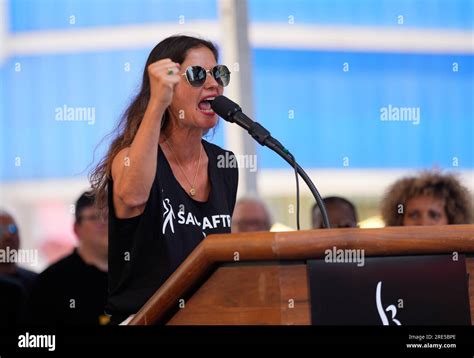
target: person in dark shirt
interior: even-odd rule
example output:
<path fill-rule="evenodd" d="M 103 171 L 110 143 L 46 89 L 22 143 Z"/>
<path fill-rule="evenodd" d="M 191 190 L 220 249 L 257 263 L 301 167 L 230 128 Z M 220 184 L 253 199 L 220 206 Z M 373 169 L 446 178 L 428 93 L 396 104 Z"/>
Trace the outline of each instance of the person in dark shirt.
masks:
<path fill-rule="evenodd" d="M 350 228 L 357 227 L 358 218 L 357 211 L 353 203 L 346 199 L 341 197 L 327 197 L 322 199 L 327 211 L 331 227 L 332 228 Z M 312 227 L 315 229 L 324 228 L 324 226 L 321 212 L 318 205 L 314 204 L 312 211 Z"/>
<path fill-rule="evenodd" d="M 91 181 L 97 195 L 99 207 L 109 207 L 109 298 L 106 311 L 112 315 L 112 323 L 118 323 L 138 311 L 153 294 L 207 235 L 215 233 L 229 233 L 231 229 L 231 218 L 235 204 L 238 180 L 238 172 L 233 154 L 201 139 L 207 132 L 216 126 L 218 118 L 211 108 L 212 99 L 222 94 L 230 79 L 230 73 L 226 66 L 217 64 L 218 56 L 216 47 L 210 42 L 198 38 L 186 36 L 172 36 L 161 41 L 151 52 L 146 63 L 140 92 L 132 102 L 118 126 L 119 131 L 104 159 L 92 174 Z"/>
<path fill-rule="evenodd" d="M 78 246 L 70 255 L 60 260 L 49 267 L 39 275 L 33 287 L 27 303 L 25 318 L 26 324 L 34 326 L 92 325 L 108 324 L 109 317 L 104 312 L 107 296 L 108 242 L 108 221 L 100 216 L 94 204 L 94 196 L 86 192 L 76 201 L 74 231 L 78 239 Z"/>
<path fill-rule="evenodd" d="M 1 275 L 0 280 L 0 328 L 11 328 L 17 326 L 20 321 L 25 302 L 27 295 L 26 289 L 24 287 L 17 279 L 13 279 L 6 275 Z"/>
<path fill-rule="evenodd" d="M 31 287 L 37 275 L 35 272 L 19 267 L 17 261 L 12 262 L 8 260 L 9 253 L 14 251 L 18 252 L 20 245 L 20 236 L 18 227 L 12 216 L 4 210 L 0 210 L 0 250 L 6 254 L 4 256 L 7 260 L 0 260 L 0 277 L 7 277 L 12 280 L 17 281 L 27 292 Z M 21 255 L 17 255 L 16 258 L 21 257 Z"/>

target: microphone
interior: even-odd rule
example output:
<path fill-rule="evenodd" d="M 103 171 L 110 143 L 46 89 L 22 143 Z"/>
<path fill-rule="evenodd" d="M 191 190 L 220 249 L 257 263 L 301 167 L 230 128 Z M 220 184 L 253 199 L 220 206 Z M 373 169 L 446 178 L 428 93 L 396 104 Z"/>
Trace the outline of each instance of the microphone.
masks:
<path fill-rule="evenodd" d="M 253 121 L 248 117 L 242 113 L 242 110 L 238 104 L 232 101 L 225 96 L 221 95 L 216 97 L 211 103 L 211 108 L 221 117 L 225 120 L 233 123 L 237 122 L 237 124 L 247 130 L 249 129 L 251 124 Z"/>
<path fill-rule="evenodd" d="M 241 107 L 236 103 L 222 95 L 216 97 L 211 103 L 211 108 L 221 117 L 228 122 L 237 124 L 246 130 L 257 142 L 263 146 L 269 146 L 272 150 L 275 145 L 287 153 L 289 153 L 287 149 L 277 140 L 271 136 L 270 132 L 257 122 L 255 122 L 243 113 Z"/>
<path fill-rule="evenodd" d="M 286 161 L 295 168 L 295 174 L 298 173 L 303 179 L 311 191 L 321 211 L 325 227 L 330 228 L 327 212 L 321 197 L 314 184 L 304 170 L 299 166 L 294 157 L 280 142 L 271 136 L 270 132 L 257 122 L 255 122 L 243 113 L 239 105 L 226 97 L 221 95 L 216 97 L 211 103 L 211 107 L 215 113 L 228 122 L 235 123 L 243 128 L 259 143 L 263 146 L 267 146 L 278 154 Z M 297 204 L 298 230 L 299 228 L 299 187 L 297 182 Z"/>

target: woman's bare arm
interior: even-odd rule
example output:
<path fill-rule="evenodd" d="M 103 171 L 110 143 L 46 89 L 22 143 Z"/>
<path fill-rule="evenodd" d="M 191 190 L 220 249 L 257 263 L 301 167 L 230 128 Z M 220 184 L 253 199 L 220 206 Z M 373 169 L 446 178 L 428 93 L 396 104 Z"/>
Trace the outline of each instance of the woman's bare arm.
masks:
<path fill-rule="evenodd" d="M 157 163 L 157 156 L 162 118 L 164 113 L 171 102 L 175 85 L 179 82 L 179 65 L 166 58 L 151 64 L 148 68 L 151 90 L 150 100 L 140 126 L 130 147 L 123 148 L 115 157 L 112 164 L 112 177 L 114 182 L 113 193 L 113 201 L 117 218 L 130 218 L 141 214 L 145 208 L 156 173 Z M 173 69 L 173 74 L 168 74 L 169 69 Z"/>

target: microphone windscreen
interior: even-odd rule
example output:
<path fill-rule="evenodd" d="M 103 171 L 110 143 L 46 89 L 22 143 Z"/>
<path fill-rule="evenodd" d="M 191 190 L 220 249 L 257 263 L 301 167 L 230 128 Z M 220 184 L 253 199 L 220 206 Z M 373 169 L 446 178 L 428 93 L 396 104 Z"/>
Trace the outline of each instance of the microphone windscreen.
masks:
<path fill-rule="evenodd" d="M 241 109 L 238 104 L 237 104 L 226 97 L 222 95 L 216 97 L 211 103 L 211 107 L 215 113 L 216 113 L 225 120 L 232 122 L 234 122 L 233 118 L 232 118 L 235 113 L 241 111 Z"/>

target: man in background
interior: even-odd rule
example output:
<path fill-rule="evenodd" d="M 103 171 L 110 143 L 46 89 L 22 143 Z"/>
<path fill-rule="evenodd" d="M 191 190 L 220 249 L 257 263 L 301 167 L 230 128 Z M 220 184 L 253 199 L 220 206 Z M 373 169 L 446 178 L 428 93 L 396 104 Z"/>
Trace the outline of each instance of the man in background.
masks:
<path fill-rule="evenodd" d="M 12 216 L 4 210 L 0 210 L 0 251 L 1 255 L 0 266 L 0 327 L 6 328 L 16 326 L 19 322 L 28 292 L 38 274 L 23 268 L 19 267 L 16 260 L 9 260 L 13 257 L 19 258 L 20 239 L 18 226 Z"/>
<path fill-rule="evenodd" d="M 20 245 L 20 239 L 18 226 L 12 216 L 7 212 L 0 209 L 0 250 L 5 253 L 3 257 L 8 258 L 7 252 L 18 252 Z M 18 282 L 27 292 L 30 289 L 37 275 L 36 273 L 23 268 L 19 267 L 17 262 L 13 262 L 0 260 L 0 277 L 8 277 L 8 279 Z"/>
<path fill-rule="evenodd" d="M 232 233 L 258 231 L 269 231 L 272 225 L 270 214 L 265 204 L 261 200 L 254 198 L 243 198 L 238 200 L 235 206 L 232 221 Z"/>
<path fill-rule="evenodd" d="M 357 215 L 357 211 L 354 205 L 347 199 L 340 197 L 333 196 L 324 198 L 323 202 L 326 208 L 331 228 L 346 228 L 357 227 L 358 218 Z M 324 228 L 322 216 L 319 206 L 315 203 L 312 209 L 312 227 L 315 229 Z"/>
<path fill-rule="evenodd" d="M 108 224 L 106 219 L 102 218 L 94 205 L 94 196 L 87 192 L 82 194 L 76 202 L 74 231 L 78 239 L 78 245 L 71 254 L 52 265 L 40 274 L 33 287 L 27 305 L 25 318 L 27 324 L 45 326 L 72 325 L 99 325 L 108 323 L 108 317 L 104 312 L 107 296 L 108 244 Z"/>

